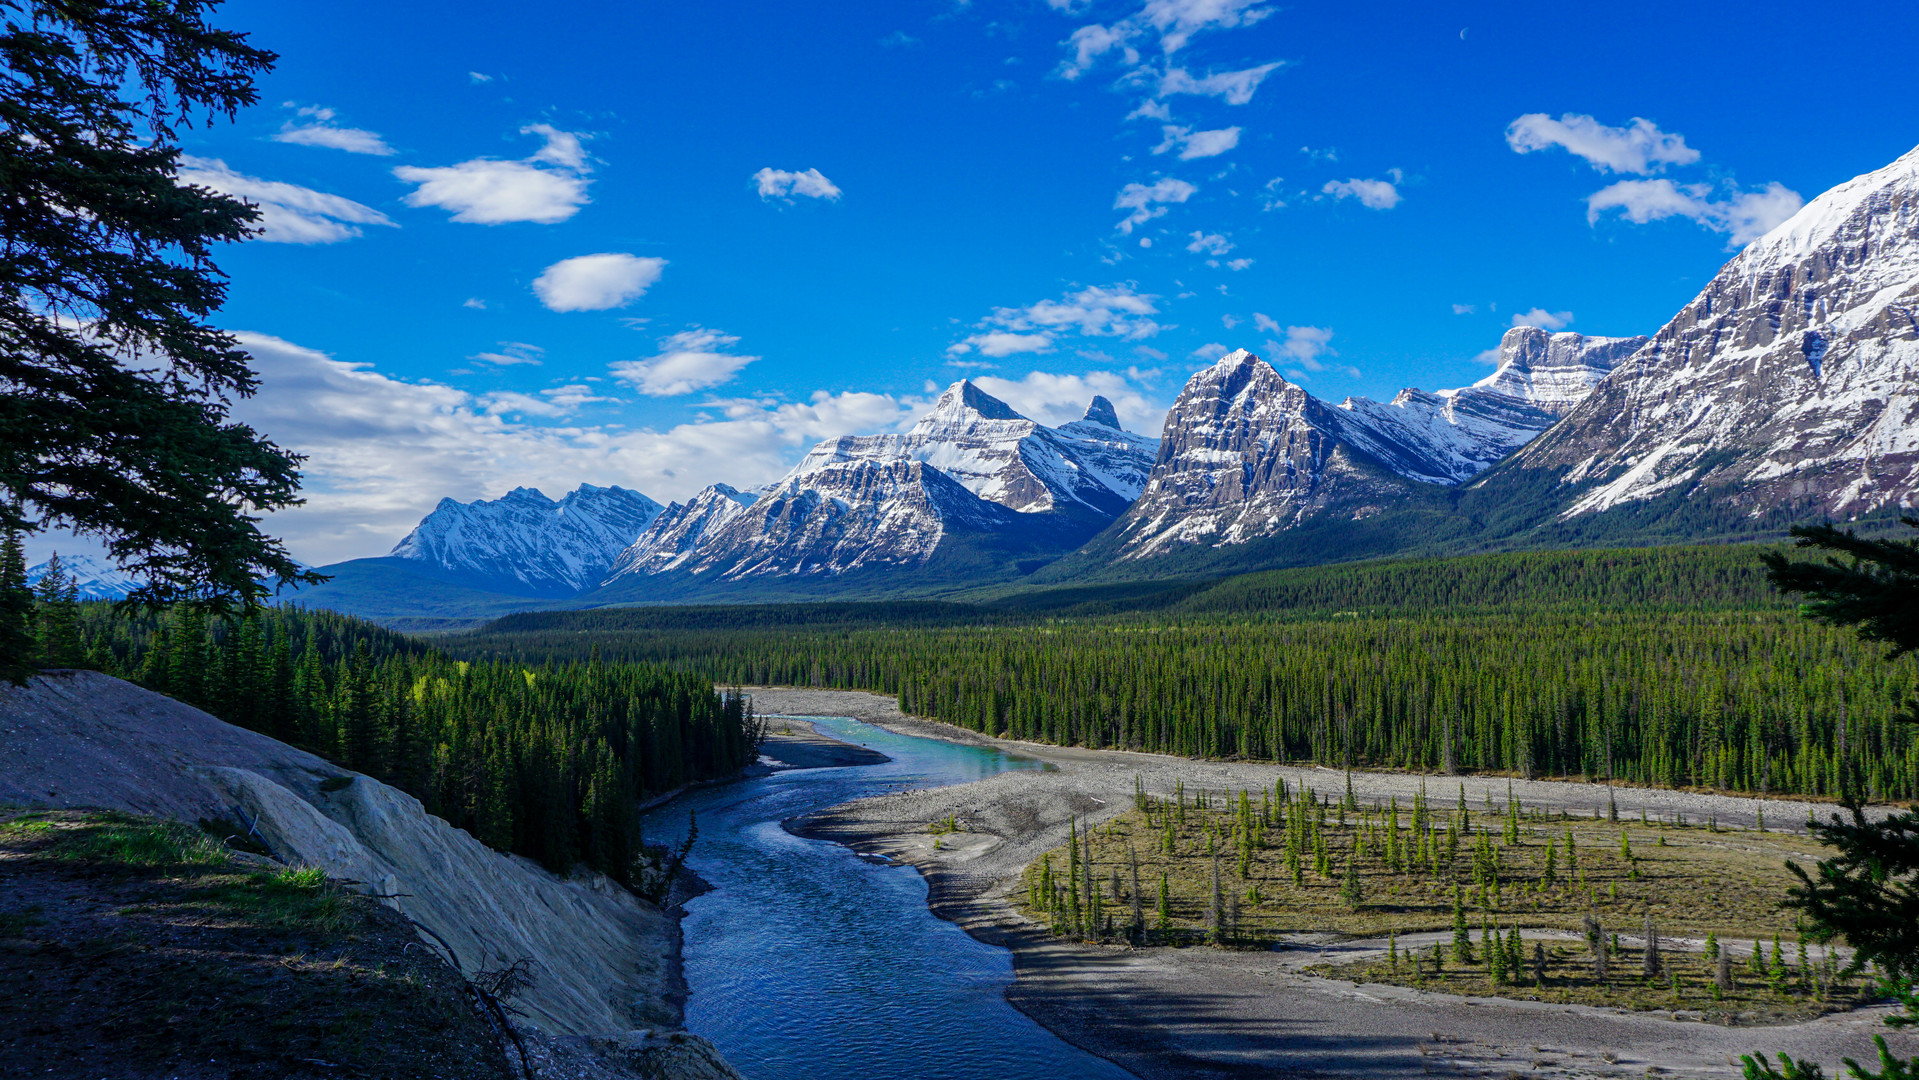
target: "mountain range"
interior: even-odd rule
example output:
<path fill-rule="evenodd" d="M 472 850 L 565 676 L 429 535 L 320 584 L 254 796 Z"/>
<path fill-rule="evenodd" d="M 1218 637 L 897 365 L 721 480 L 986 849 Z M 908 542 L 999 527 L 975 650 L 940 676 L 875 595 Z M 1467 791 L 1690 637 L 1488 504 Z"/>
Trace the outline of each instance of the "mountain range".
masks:
<path fill-rule="evenodd" d="M 1887 167 L 1833 188 L 1733 258 L 1692 301 L 1651 337 L 1594 337 L 1521 325 L 1503 335 L 1494 372 L 1468 387 L 1326 402 L 1243 348 L 1192 375 L 1171 407 L 1158 440 L 1122 430 L 1110 402 L 1095 397 L 1082 420 L 1048 428 L 966 381 L 952 384 L 908 432 L 840 437 L 817 444 L 784 478 L 752 492 L 718 484 L 664 508 L 635 491 L 583 486 L 557 502 L 525 488 L 488 503 L 445 500 L 386 558 L 323 568 L 347 579 L 313 591 L 314 603 L 377 585 L 387 606 L 454 607 L 475 615 L 528 606 L 921 594 L 995 585 L 1199 575 L 1372 556 L 1510 547 L 1768 538 L 1803 520 L 1874 520 L 1909 511 L 1919 479 L 1919 149 Z"/>

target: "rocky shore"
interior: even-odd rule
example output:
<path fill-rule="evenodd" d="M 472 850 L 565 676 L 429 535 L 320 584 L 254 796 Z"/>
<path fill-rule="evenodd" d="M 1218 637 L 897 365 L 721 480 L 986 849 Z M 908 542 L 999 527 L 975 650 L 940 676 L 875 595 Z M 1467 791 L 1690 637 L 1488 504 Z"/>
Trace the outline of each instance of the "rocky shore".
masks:
<path fill-rule="evenodd" d="M 912 864 L 928 878 L 932 908 L 982 940 L 1011 949 L 1018 977 L 1007 998 L 1056 1034 L 1145 1078 L 1297 1075 L 1370 1077 L 1533 1074 L 1604 1077 L 1651 1075 L 1735 1076 L 1739 1055 L 1757 1050 L 1835 1064 L 1841 1056 L 1868 1053 L 1871 1034 L 1887 1033 L 1896 1051 L 1913 1054 L 1916 1039 L 1881 1028 L 1883 1009 L 1868 1009 L 1786 1026 L 1729 1029 L 1666 1014 L 1455 996 L 1319 978 L 1299 970 L 1325 960 L 1347 958 L 1368 943 L 1302 940 L 1288 949 L 1250 952 L 1160 948 L 1134 950 L 1063 944 L 1015 913 L 1006 899 L 1024 866 L 1065 841 L 1070 819 L 1101 821 L 1130 807 L 1136 776 L 1150 793 L 1169 794 L 1175 782 L 1218 791 L 1271 785 L 1275 778 L 1343 794 L 1348 775 L 1337 770 L 1216 762 L 1011 742 L 904 715 L 891 698 L 849 691 L 753 688 L 761 714 L 847 716 L 908 734 L 994 747 L 1047 762 L 1050 770 L 1004 773 L 973 784 L 889 794 L 848 804 L 790 823 L 790 829 Z M 1812 804 L 1621 787 L 1610 791 L 1624 819 L 1651 816 L 1754 826 L 1762 810 L 1769 830 L 1802 829 Z M 1510 782 L 1524 804 L 1603 814 L 1610 794 L 1605 786 L 1538 780 Z M 1350 780 L 1358 797 L 1411 799 L 1423 778 L 1403 774 L 1354 772 Z M 1449 802 L 1463 782 L 1468 799 L 1505 798 L 1505 778 L 1427 777 L 1431 796 Z M 934 840 L 926 824 L 952 815 L 963 831 Z"/>

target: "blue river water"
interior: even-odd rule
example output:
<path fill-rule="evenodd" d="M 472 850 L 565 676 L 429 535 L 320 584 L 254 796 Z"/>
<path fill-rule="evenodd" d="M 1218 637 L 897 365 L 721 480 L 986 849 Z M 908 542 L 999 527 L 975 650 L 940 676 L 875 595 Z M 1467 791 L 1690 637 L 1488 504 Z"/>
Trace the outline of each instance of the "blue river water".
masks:
<path fill-rule="evenodd" d="M 915 869 L 869 862 L 839 844 L 794 837 L 780 822 L 846 801 L 892 790 L 956 784 L 1042 764 L 987 749 L 901 735 L 845 718 L 809 718 L 822 733 L 881 751 L 893 761 L 875 766 L 795 770 L 691 793 L 651 812 L 646 823 L 650 840 L 684 837 L 688 811 L 697 813 L 699 834 L 688 863 L 714 890 L 689 901 L 683 927 L 688 1029 L 711 1040 L 749 1080 L 1129 1080 L 1133 1074 L 1064 1042 L 1007 1003 L 1002 994 L 1013 978 L 1010 952 L 978 942 L 927 909 L 927 885 Z"/>

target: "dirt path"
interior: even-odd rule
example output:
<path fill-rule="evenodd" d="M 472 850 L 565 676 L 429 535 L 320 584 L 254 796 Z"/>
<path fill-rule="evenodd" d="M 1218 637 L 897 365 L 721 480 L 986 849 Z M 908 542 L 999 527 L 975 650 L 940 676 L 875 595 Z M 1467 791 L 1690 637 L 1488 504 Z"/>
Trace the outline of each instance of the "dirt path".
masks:
<path fill-rule="evenodd" d="M 1144 1077 L 1508 1075 L 1530 1073 L 1564 1076 L 1738 1076 L 1737 1055 L 1759 1049 L 1837 1065 L 1839 1057 L 1869 1055 L 1871 1034 L 1887 1033 L 1896 1052 L 1919 1053 L 1919 1038 L 1887 1032 L 1879 1023 L 1884 1010 L 1866 1010 L 1778 1028 L 1728 1028 L 1673 1019 L 1668 1015 L 1461 997 L 1312 977 L 1294 969 L 1319 959 L 1317 948 L 1247 954 L 1200 949 L 1120 950 L 1062 944 L 1032 929 L 1003 899 L 1019 872 L 1039 855 L 1064 843 L 1070 818 L 1098 821 L 1128 809 L 1137 776 L 1153 794 L 1170 794 L 1176 779 L 1191 789 L 1231 790 L 1271 785 L 1275 777 L 1343 794 L 1347 774 L 1333 770 L 1194 761 L 1156 755 L 1064 748 L 1000 740 L 900 714 L 894 699 L 856 692 L 756 687 L 755 706 L 764 714 L 848 716 L 911 734 L 1005 749 L 1055 765 L 1052 771 L 1008 773 L 963 786 L 895 793 L 850 803 L 795 824 L 797 830 L 917 865 L 930 881 L 932 908 L 982 939 L 1012 949 L 1018 976 L 1008 1000 L 1063 1037 Z M 1769 829 L 1803 828 L 1811 804 L 1620 787 L 1613 791 L 1622 819 L 1652 815 L 1751 827 L 1763 810 Z M 1512 791 L 1526 804 L 1603 815 L 1609 792 L 1599 785 L 1515 780 Z M 1355 772 L 1351 779 L 1357 797 L 1410 799 L 1422 781 L 1411 775 Z M 1505 799 L 1506 779 L 1427 778 L 1430 796 L 1448 806 L 1463 782 L 1468 800 Z M 934 850 L 925 825 L 951 813 L 969 828 Z"/>

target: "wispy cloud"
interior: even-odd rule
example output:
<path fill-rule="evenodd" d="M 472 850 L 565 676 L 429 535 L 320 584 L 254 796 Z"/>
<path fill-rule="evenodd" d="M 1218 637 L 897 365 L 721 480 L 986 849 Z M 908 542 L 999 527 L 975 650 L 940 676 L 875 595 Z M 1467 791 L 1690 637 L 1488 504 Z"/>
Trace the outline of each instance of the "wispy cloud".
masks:
<path fill-rule="evenodd" d="M 392 173 L 403 182 L 417 185 L 404 199 L 413 207 L 436 206 L 453 212 L 451 220 L 464 223 L 497 224 L 512 222 L 556 223 L 570 219 L 586 204 L 590 169 L 580 135 L 542 124 L 521 127 L 520 133 L 541 136 L 546 144 L 532 156 L 518 161 L 478 158 L 445 167 L 397 166 Z"/>
<path fill-rule="evenodd" d="M 284 143 L 336 149 L 352 153 L 381 156 L 390 156 L 396 152 L 378 134 L 364 129 L 341 126 L 333 123 L 337 114 L 333 109 L 317 106 L 300 106 L 288 101 L 284 107 L 296 109 L 296 116 L 304 118 L 305 122 L 288 120 L 272 139 Z"/>
<path fill-rule="evenodd" d="M 1355 198 L 1365 207 L 1376 210 L 1393 209 L 1403 198 L 1393 182 L 1375 179 L 1351 178 L 1343 181 L 1328 181 L 1321 189 L 1323 194 L 1330 195 L 1337 199 Z"/>
<path fill-rule="evenodd" d="M 1021 308 L 999 308 L 975 326 L 979 331 L 948 347 L 948 356 L 959 356 L 974 352 L 995 358 L 1022 353 L 1038 353 L 1052 350 L 1060 336 L 1067 334 L 1137 341 L 1156 335 L 1162 327 L 1151 317 L 1157 314 L 1156 296 L 1139 293 L 1129 284 L 1106 287 L 1086 287 L 1067 294 L 1061 300 L 1044 300 Z"/>
<path fill-rule="evenodd" d="M 716 330 L 696 327 L 660 339 L 658 353 L 649 359 L 615 362 L 609 369 L 616 378 L 649 396 L 661 397 L 682 395 L 730 382 L 742 368 L 760 358 L 724 351 L 739 342 L 739 337 Z"/>
<path fill-rule="evenodd" d="M 1180 161 L 1217 156 L 1235 148 L 1238 144 L 1242 129 L 1237 126 L 1217 130 L 1195 131 L 1190 128 L 1165 124 L 1162 128 L 1163 141 L 1151 151 L 1157 155 L 1177 150 Z"/>
<path fill-rule="evenodd" d="M 1243 105 L 1249 103 L 1261 83 L 1273 72 L 1284 66 L 1283 62 L 1273 62 L 1235 71 L 1215 72 L 1200 76 L 1193 75 L 1183 68 L 1170 68 L 1159 77 L 1156 95 L 1162 98 L 1178 95 L 1191 95 L 1219 97 L 1228 105 Z"/>
<path fill-rule="evenodd" d="M 1554 331 L 1560 330 L 1574 321 L 1574 314 L 1570 311 L 1552 312 L 1536 307 L 1528 311 L 1513 315 L 1509 324 L 1514 327 L 1531 326 Z"/>
<path fill-rule="evenodd" d="M 795 196 L 832 200 L 839 200 L 842 190 L 814 167 L 798 172 L 762 168 L 751 177 L 756 182 L 758 193 L 763 200 L 781 199 L 790 203 Z"/>
<path fill-rule="evenodd" d="M 1707 183 L 1679 185 L 1666 178 L 1648 180 L 1621 180 L 1587 197 L 1589 224 L 1596 224 L 1607 212 L 1617 210 L 1624 219 L 1639 225 L 1672 217 L 1687 218 L 1713 231 L 1728 234 L 1728 248 L 1739 248 L 1764 235 L 1796 213 L 1804 204 L 1799 194 L 1774 181 L 1758 191 L 1742 191 L 1732 185 L 1723 197 L 1714 198 L 1715 186 Z"/>
<path fill-rule="evenodd" d="M 1626 127 L 1607 126 L 1586 114 L 1566 113 L 1556 120 L 1544 113 L 1522 114 L 1510 124 L 1505 135 L 1511 148 L 1521 154 L 1559 146 L 1580 157 L 1598 170 L 1641 175 L 1661 171 L 1667 164 L 1686 165 L 1700 160 L 1699 152 L 1687 146 L 1681 134 L 1663 132 L 1650 120 L 1634 117 Z"/>
<path fill-rule="evenodd" d="M 1194 184 L 1174 178 L 1163 178 L 1150 185 L 1135 183 L 1128 183 L 1115 198 L 1114 209 L 1126 209 L 1132 212 L 1116 226 L 1121 233 L 1130 234 L 1136 226 L 1169 213 L 1170 205 L 1186 202 L 1198 190 Z"/>
<path fill-rule="evenodd" d="M 350 199 L 283 182 L 260 179 L 231 170 L 222 160 L 182 155 L 177 176 L 179 183 L 202 187 L 246 201 L 259 208 L 259 240 L 278 243 L 315 244 L 333 243 L 362 235 L 361 225 L 394 226 L 394 222 L 378 211 Z"/>
<path fill-rule="evenodd" d="M 499 347 L 498 351 L 484 351 L 470 356 L 467 358 L 498 366 L 527 365 L 538 366 L 542 364 L 545 350 L 538 346 L 522 342 L 504 341 L 498 343 Z"/>

